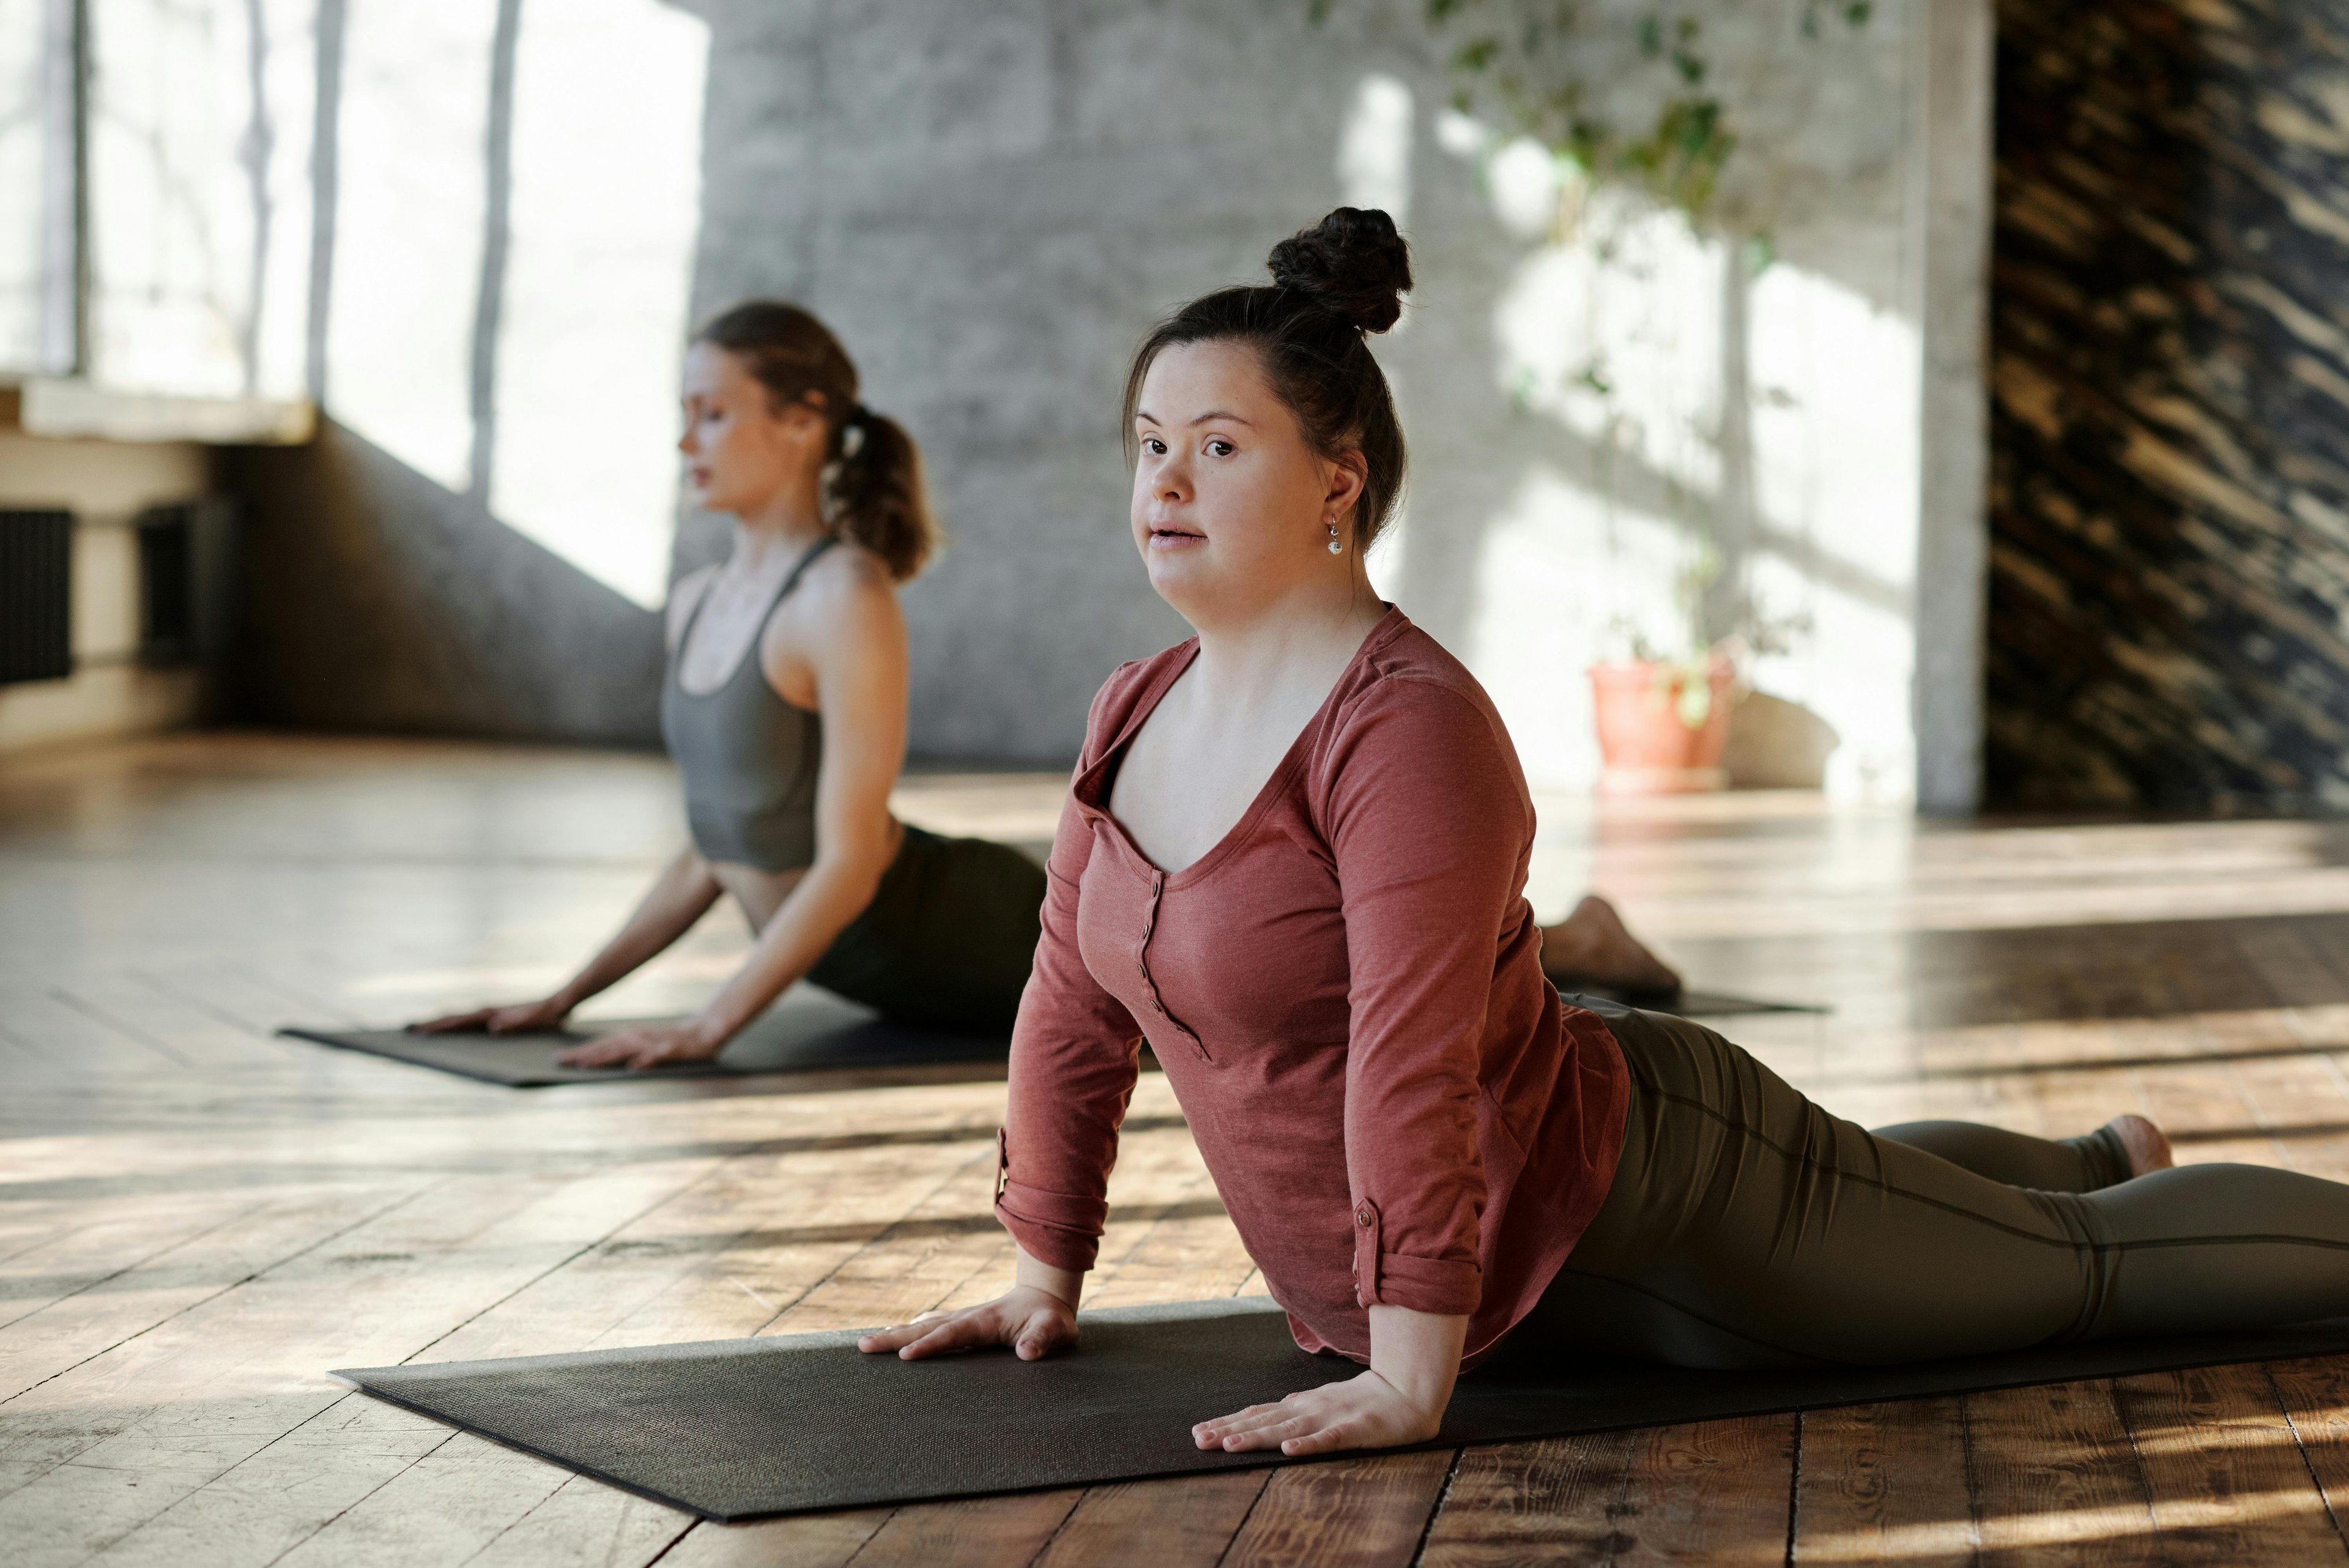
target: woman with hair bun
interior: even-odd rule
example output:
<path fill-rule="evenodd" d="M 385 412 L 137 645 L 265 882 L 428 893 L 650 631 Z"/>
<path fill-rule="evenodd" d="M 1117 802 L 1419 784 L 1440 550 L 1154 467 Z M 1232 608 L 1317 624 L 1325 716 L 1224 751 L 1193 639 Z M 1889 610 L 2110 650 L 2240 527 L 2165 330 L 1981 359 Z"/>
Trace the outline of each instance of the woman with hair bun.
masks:
<path fill-rule="evenodd" d="M 1013 848 L 979 839 L 947 839 L 895 820 L 888 804 L 905 756 L 908 697 L 907 635 L 895 588 L 920 570 L 937 543 L 916 445 L 901 426 L 861 403 L 857 372 L 835 337 L 810 312 L 784 302 L 750 301 L 719 313 L 697 333 L 684 358 L 685 453 L 697 501 L 736 520 L 729 560 L 680 579 L 671 595 L 661 713 L 664 739 L 682 774 L 692 843 L 667 867 L 619 933 L 565 986 L 541 1001 L 471 1012 L 419 1025 L 427 1032 L 544 1030 L 675 942 L 722 896 L 733 897 L 759 935 L 750 960 L 693 1020 L 609 1033 L 564 1053 L 566 1064 L 639 1069 L 709 1056 L 802 977 L 902 1022 L 978 1033 L 1009 1031 L 1037 943 L 1045 874 Z"/>
<path fill-rule="evenodd" d="M 1869 1132 L 1822 1111 L 1723 1036 L 1692 1023 L 1557 992 L 1524 894 L 1535 816 L 1506 731 L 1467 670 L 1370 588 L 1361 553 L 1385 521 L 1403 476 L 1403 445 L 1385 381 L 1362 338 L 1392 324 L 1411 276 L 1405 245 L 1384 213 L 1343 208 L 1271 252 L 1272 286 L 1220 290 L 1183 307 L 1143 341 L 1128 379 L 1133 534 L 1154 587 L 1195 628 L 1195 639 L 1116 671 L 1099 694 L 1051 855 L 1042 938 L 1015 1031 L 995 1210 L 1017 1244 L 1017 1284 L 997 1301 L 864 1336 L 861 1348 L 917 1357 L 996 1344 L 1031 1360 L 1075 1340 L 1077 1299 L 1103 1229 L 1105 1180 L 1145 1037 L 1175 1091 L 1227 1210 L 1301 1346 L 1367 1363 L 1361 1375 L 1234 1413 L 1200 1410 L 1199 1448 L 1309 1454 L 1434 1438 L 1458 1374 L 1510 1341 L 1720 1368 L 1907 1362 L 2106 1335 L 2245 1328 L 2349 1311 L 2349 1187 L 2264 1167 L 2171 1165 L 2160 1130 L 2134 1115 L 2063 1142 L 1948 1121 Z"/>

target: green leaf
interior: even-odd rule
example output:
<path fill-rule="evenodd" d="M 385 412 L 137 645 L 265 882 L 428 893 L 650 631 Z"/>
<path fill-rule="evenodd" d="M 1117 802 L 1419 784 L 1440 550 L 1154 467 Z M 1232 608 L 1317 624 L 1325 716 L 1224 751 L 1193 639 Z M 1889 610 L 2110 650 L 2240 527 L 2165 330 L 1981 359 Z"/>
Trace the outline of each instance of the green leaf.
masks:
<path fill-rule="evenodd" d="M 1500 54 L 1502 45 L 1499 39 L 1488 36 L 1470 41 L 1463 46 L 1452 56 L 1451 66 L 1455 71 L 1475 73 L 1488 70 Z"/>
<path fill-rule="evenodd" d="M 1651 58 L 1659 57 L 1663 51 L 1664 42 L 1662 21 L 1660 16 L 1651 13 L 1641 19 L 1639 25 L 1639 42 L 1642 54 Z"/>

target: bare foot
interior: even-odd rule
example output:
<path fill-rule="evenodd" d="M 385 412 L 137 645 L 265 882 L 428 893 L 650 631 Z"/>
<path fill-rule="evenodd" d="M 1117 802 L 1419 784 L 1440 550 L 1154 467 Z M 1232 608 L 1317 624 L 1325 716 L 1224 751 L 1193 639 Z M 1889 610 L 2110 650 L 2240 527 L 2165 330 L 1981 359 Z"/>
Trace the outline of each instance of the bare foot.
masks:
<path fill-rule="evenodd" d="M 2171 1146 L 2166 1136 L 2155 1123 L 2141 1115 L 2123 1114 L 2106 1124 L 2121 1142 L 2127 1155 L 2132 1178 L 2171 1168 L 2174 1162 Z"/>
<path fill-rule="evenodd" d="M 1594 895 L 1584 898 L 1563 923 L 1542 929 L 1542 963 L 1552 981 L 1598 985 L 1636 993 L 1678 992 L 1682 984 L 1681 976 L 1630 934 L 1616 909 L 1605 899 Z"/>

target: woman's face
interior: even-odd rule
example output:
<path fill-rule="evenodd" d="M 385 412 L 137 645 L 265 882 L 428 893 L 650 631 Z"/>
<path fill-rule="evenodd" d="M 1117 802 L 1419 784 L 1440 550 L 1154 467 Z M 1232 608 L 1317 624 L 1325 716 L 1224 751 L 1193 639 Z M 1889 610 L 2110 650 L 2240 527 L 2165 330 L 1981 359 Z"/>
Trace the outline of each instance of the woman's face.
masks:
<path fill-rule="evenodd" d="M 1350 579 L 1356 568 L 1350 512 L 1361 486 L 1361 460 L 1350 452 L 1334 462 L 1313 452 L 1293 414 L 1266 383 L 1256 349 L 1239 342 L 1208 342 L 1170 347 L 1156 358 L 1146 375 L 1134 415 L 1138 452 L 1130 515 L 1134 537 L 1156 592 L 1195 625 L 1241 621 L 1269 610 L 1303 587 Z M 1335 556 L 1328 550 L 1330 521 L 1336 519 L 1345 551 Z"/>
<path fill-rule="evenodd" d="M 822 465 L 828 432 L 824 418 L 816 409 L 800 401 L 777 408 L 773 395 L 747 371 L 736 355 L 705 342 L 690 346 L 684 359 L 682 384 L 685 426 L 678 446 L 688 460 L 688 482 L 694 503 L 707 509 L 742 515 L 761 511 L 782 491 L 806 483 Z"/>

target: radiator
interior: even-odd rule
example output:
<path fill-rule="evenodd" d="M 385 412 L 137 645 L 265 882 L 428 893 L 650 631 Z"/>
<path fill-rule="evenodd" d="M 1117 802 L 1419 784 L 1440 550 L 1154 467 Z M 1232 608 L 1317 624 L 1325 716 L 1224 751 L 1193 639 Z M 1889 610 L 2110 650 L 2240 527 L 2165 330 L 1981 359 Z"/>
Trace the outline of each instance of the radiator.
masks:
<path fill-rule="evenodd" d="M 67 510 L 0 510 L 0 683 L 60 680 L 71 675 L 71 566 L 74 518 Z"/>

